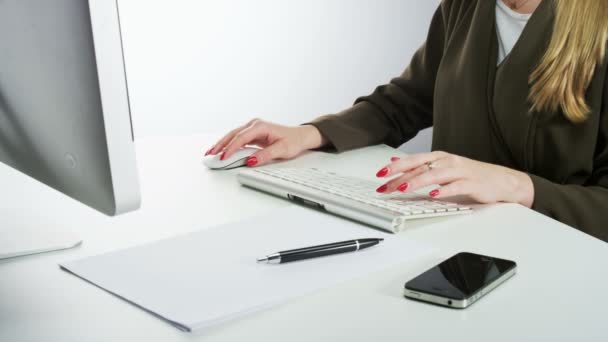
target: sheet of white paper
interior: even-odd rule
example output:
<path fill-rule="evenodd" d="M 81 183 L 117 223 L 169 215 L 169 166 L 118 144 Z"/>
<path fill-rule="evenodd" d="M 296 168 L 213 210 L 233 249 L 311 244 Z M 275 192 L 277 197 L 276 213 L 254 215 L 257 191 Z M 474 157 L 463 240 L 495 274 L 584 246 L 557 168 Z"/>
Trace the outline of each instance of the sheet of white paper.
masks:
<path fill-rule="evenodd" d="M 431 251 L 429 247 L 408 240 L 403 236 L 389 234 L 346 220 L 305 208 L 294 206 L 246 221 L 229 224 L 149 244 L 62 264 L 62 268 L 170 322 L 182 330 L 193 331 L 261 309 L 341 282 L 359 277 L 418 257 Z M 362 251 L 277 265 L 255 263 L 257 258 L 277 251 L 332 242 L 369 237 L 381 237 L 386 240 L 379 245 Z"/>

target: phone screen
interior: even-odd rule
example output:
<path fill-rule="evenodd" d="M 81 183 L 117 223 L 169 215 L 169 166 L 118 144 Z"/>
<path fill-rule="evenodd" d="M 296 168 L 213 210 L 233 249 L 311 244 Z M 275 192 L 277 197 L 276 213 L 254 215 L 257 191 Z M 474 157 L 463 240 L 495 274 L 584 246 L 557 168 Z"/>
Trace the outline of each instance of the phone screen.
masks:
<path fill-rule="evenodd" d="M 407 283 L 405 287 L 411 290 L 422 292 L 459 300 L 468 298 L 484 287 L 515 267 L 516 263 L 512 261 L 470 253 L 459 253 L 448 259 L 417 277 Z"/>

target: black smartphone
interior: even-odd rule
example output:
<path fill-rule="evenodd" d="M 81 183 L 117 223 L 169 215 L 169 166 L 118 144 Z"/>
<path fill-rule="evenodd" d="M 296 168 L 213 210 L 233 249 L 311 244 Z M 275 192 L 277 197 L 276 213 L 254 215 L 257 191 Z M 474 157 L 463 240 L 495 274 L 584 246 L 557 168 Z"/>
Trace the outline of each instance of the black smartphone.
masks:
<path fill-rule="evenodd" d="M 404 296 L 408 298 L 454 308 L 466 308 L 515 274 L 517 265 L 514 261 L 465 252 L 461 252 L 444 261 L 406 283 L 404 290 Z"/>

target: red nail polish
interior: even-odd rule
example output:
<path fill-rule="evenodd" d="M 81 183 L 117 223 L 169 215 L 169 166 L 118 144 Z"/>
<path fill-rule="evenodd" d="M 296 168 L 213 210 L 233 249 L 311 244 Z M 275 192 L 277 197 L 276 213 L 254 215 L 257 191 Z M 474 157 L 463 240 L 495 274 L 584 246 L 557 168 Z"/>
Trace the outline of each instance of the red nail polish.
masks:
<path fill-rule="evenodd" d="M 386 192 L 386 191 L 388 188 L 389 187 L 385 184 L 381 186 L 376 190 L 378 193 L 382 193 Z"/>
<path fill-rule="evenodd" d="M 439 194 L 440 193 L 438 189 L 436 189 L 432 191 L 428 194 L 432 197 L 437 197 Z"/>
<path fill-rule="evenodd" d="M 251 167 L 255 166 L 258 162 L 257 158 L 254 156 L 247 158 L 246 165 L 250 167 Z"/>
<path fill-rule="evenodd" d="M 205 154 L 205 156 L 208 156 L 211 152 L 213 149 L 214 148 L 209 149 Z"/>
<path fill-rule="evenodd" d="M 399 192 L 400 191 L 401 192 L 405 192 L 409 186 L 409 184 L 408 183 L 404 183 L 402 184 L 398 187 Z"/>
<path fill-rule="evenodd" d="M 398 157 L 393 157 L 390 159 L 392 163 L 393 162 L 400 160 L 400 158 Z"/>
<path fill-rule="evenodd" d="M 377 172 L 376 176 L 380 178 L 385 176 L 389 173 L 389 169 L 386 167 L 384 167 L 384 168 Z"/>
<path fill-rule="evenodd" d="M 221 157 L 220 155 L 220 160 L 224 160 L 225 156 L 226 153 L 224 153 L 226 152 L 222 153 Z"/>

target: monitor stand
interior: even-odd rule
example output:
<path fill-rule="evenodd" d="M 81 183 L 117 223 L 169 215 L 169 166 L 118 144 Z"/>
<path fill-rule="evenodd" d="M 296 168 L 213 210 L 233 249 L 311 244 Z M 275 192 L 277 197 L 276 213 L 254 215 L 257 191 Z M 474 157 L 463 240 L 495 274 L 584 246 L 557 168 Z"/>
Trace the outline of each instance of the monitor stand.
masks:
<path fill-rule="evenodd" d="M 72 248 L 79 245 L 83 242 L 77 235 L 72 232 L 40 229 L 35 229 L 23 227 L 19 228 L 12 228 L 0 227 L 0 260 L 22 256 L 47 252 Z"/>

